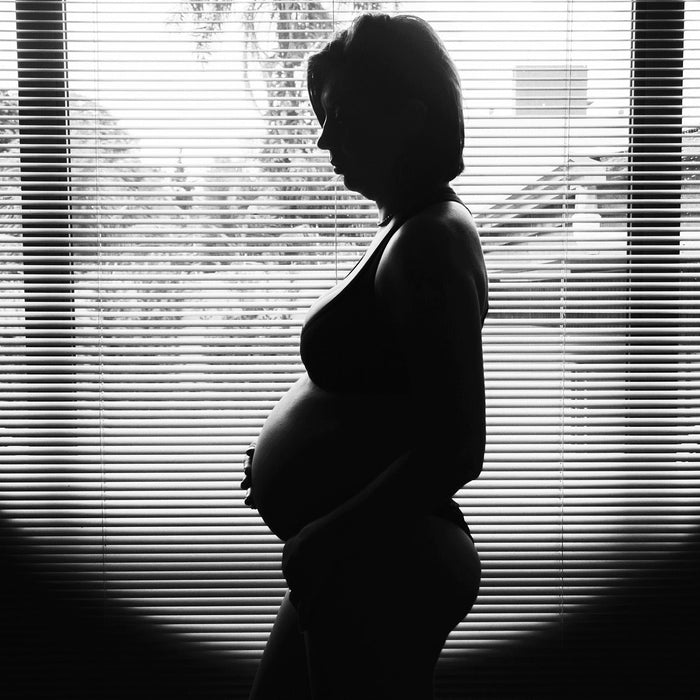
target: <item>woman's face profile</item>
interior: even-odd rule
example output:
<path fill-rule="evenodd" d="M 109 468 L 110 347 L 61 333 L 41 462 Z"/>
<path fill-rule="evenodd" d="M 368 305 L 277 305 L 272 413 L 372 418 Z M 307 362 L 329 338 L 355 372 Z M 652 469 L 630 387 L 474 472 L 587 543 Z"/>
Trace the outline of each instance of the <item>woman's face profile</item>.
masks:
<path fill-rule="evenodd" d="M 318 147 L 329 152 L 334 171 L 343 176 L 346 187 L 372 200 L 381 199 L 391 188 L 394 181 L 396 161 L 401 155 L 404 141 L 396 126 L 396 111 L 385 100 L 373 99 L 371 93 L 358 87 L 353 88 L 341 75 L 334 75 L 326 82 L 320 96 L 320 103 L 323 121 L 321 134 L 317 142 Z"/>

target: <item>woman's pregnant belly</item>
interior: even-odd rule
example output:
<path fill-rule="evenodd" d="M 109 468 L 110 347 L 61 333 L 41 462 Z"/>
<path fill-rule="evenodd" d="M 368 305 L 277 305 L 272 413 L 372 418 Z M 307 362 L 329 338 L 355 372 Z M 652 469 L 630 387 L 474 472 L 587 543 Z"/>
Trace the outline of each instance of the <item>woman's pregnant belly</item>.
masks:
<path fill-rule="evenodd" d="M 407 397 L 373 394 L 348 395 L 326 392 L 318 387 L 305 375 L 292 386 L 276 405 L 268 417 L 258 438 L 251 471 L 252 496 L 263 520 L 278 537 L 285 540 L 297 533 L 304 525 L 329 512 L 359 491 L 408 448 Z"/>

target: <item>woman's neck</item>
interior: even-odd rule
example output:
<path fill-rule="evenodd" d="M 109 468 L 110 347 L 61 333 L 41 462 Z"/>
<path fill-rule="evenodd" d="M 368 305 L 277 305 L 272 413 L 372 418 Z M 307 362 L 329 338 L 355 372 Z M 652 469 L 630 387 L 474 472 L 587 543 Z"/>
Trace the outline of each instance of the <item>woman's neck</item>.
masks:
<path fill-rule="evenodd" d="M 449 187 L 449 183 L 439 183 L 433 186 L 420 188 L 415 190 L 391 193 L 375 200 L 378 211 L 378 220 L 380 226 L 387 224 L 398 215 L 405 213 L 413 209 L 423 201 L 429 199 L 438 191 Z"/>

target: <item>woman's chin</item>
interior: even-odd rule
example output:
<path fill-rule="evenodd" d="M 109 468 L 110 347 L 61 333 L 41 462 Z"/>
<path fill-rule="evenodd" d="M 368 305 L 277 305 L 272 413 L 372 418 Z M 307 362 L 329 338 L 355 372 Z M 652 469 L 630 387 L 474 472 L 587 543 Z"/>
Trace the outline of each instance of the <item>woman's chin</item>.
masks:
<path fill-rule="evenodd" d="M 356 192 L 367 199 L 375 201 L 378 198 L 375 189 L 367 183 L 346 173 L 341 173 L 345 188 L 351 191 Z"/>
<path fill-rule="evenodd" d="M 347 189 L 354 191 L 358 191 L 356 185 L 354 178 L 350 175 L 344 172 L 340 172 L 339 174 L 342 179 L 344 184 Z"/>

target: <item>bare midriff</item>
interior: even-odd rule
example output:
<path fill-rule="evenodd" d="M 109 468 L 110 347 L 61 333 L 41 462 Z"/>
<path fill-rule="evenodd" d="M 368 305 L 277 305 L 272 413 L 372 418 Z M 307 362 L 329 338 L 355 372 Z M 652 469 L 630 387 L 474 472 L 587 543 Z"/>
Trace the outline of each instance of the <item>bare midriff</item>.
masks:
<path fill-rule="evenodd" d="M 407 396 L 367 393 L 336 393 L 322 390 L 305 374 L 292 386 L 271 411 L 258 438 L 252 465 L 252 495 L 261 516 L 270 529 L 282 540 L 289 539 L 308 523 L 326 514 L 357 493 L 408 448 L 410 434 Z"/>

